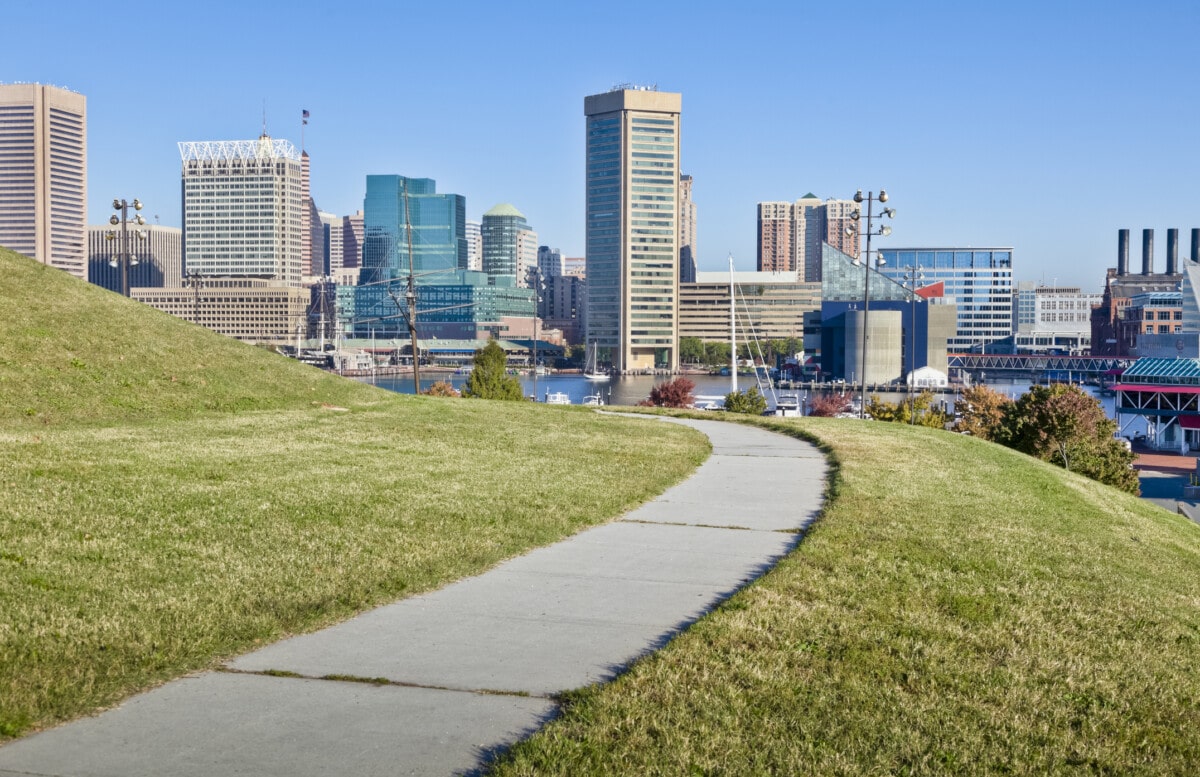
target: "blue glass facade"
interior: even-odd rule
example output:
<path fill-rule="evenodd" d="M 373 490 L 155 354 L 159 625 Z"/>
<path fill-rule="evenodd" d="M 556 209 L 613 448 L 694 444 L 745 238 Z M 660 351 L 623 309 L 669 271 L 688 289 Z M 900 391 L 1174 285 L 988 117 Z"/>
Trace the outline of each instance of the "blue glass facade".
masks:
<path fill-rule="evenodd" d="M 924 278 L 924 285 L 945 282 L 945 297 L 957 306 L 958 323 L 956 336 L 949 341 L 951 351 L 967 350 L 1009 337 L 1014 332 L 1012 248 L 899 248 L 882 250 L 878 253 L 884 260 L 883 273 L 897 280 L 910 268 L 919 267 Z"/>
<path fill-rule="evenodd" d="M 367 175 L 367 191 L 364 203 L 364 229 L 363 262 L 359 284 L 368 285 L 407 278 L 411 263 L 418 285 L 445 283 L 449 274 L 467 267 L 465 197 L 454 194 L 437 194 L 435 180 L 394 175 Z M 411 257 L 408 251 L 411 236 Z"/>
<path fill-rule="evenodd" d="M 486 272 L 462 270 L 436 274 L 441 283 L 428 283 L 419 287 L 417 298 L 418 334 L 422 340 L 432 337 L 473 339 L 477 330 L 497 325 L 505 318 L 532 318 L 535 310 L 534 291 L 509 284 L 492 285 Z M 397 303 L 389 293 L 387 284 L 354 287 L 353 311 L 354 315 L 353 336 L 359 338 L 381 338 L 408 337 L 408 330 Z M 403 286 L 398 283 L 393 288 L 403 305 Z"/>

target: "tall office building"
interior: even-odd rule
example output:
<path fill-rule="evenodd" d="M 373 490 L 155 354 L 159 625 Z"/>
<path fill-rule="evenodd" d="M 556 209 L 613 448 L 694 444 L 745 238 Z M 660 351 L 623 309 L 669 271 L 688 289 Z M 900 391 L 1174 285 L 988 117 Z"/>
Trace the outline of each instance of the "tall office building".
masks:
<path fill-rule="evenodd" d="M 301 159 L 292 142 L 263 135 L 256 140 L 195 142 L 178 143 L 182 159 L 184 252 L 184 270 L 211 278 L 268 279 L 278 284 L 299 285 L 305 269 L 302 264 L 303 214 Z"/>
<path fill-rule="evenodd" d="M 322 232 L 323 255 L 322 260 L 323 270 L 317 274 L 330 275 L 343 268 L 344 258 L 344 245 L 343 218 L 334 214 L 322 211 L 318 211 Z"/>
<path fill-rule="evenodd" d="M 360 268 L 362 264 L 362 250 L 364 231 L 364 212 L 360 210 L 354 214 L 343 217 L 342 230 L 343 257 L 342 262 L 342 268 Z"/>
<path fill-rule="evenodd" d="M 86 280 L 88 276 L 86 205 L 87 200 L 86 117 L 86 97 L 61 88 L 37 84 L 0 84 L 0 245 Z"/>
<path fill-rule="evenodd" d="M 826 243 L 851 256 L 857 256 L 859 245 L 857 230 L 850 236 L 845 231 L 858 207 L 852 200 L 830 199 L 823 201 L 810 193 L 795 202 L 758 202 L 758 268 L 760 272 L 795 272 L 801 281 L 817 282 L 822 280 L 823 256 L 822 244 Z"/>
<path fill-rule="evenodd" d="M 586 213 L 587 341 L 595 343 L 613 369 L 622 372 L 678 368 L 679 186 L 681 95 L 644 88 L 616 88 L 610 92 L 585 97 L 586 135 Z"/>
<path fill-rule="evenodd" d="M 1014 290 L 1011 247 L 999 248 L 891 248 L 879 250 L 879 256 L 885 261 L 879 272 L 899 283 L 905 282 L 905 275 L 919 268 L 925 286 L 944 282 L 944 300 L 957 306 L 957 331 L 948 344 L 952 352 L 986 348 L 989 343 L 1009 337 L 1014 330 L 1013 309 Z"/>
<path fill-rule="evenodd" d="M 146 235 L 145 239 L 135 239 L 131 228 L 130 253 L 137 258 L 137 264 L 128 268 L 130 288 L 147 287 L 178 287 L 182 280 L 182 230 L 177 227 L 148 224 L 137 228 Z M 107 225 L 88 227 L 88 281 L 112 291 L 122 294 L 124 266 L 112 266 L 120 247 L 120 228 Z M 108 240 L 108 235 L 114 232 L 118 235 L 117 239 Z"/>
<path fill-rule="evenodd" d="M 679 201 L 680 205 L 679 226 L 679 249 L 680 283 L 694 283 L 696 279 L 696 248 L 697 214 L 696 205 L 692 199 L 693 181 L 692 176 L 681 174 L 679 178 Z"/>
<path fill-rule="evenodd" d="M 465 199 L 462 195 L 437 193 L 435 180 L 394 175 L 368 175 L 364 208 L 364 236 L 363 263 L 360 286 L 408 277 L 410 266 L 418 284 L 445 284 L 456 270 L 467 268 L 467 244 L 465 233 Z"/>
<path fill-rule="evenodd" d="M 482 269 L 489 277 L 493 285 L 527 286 L 527 276 L 529 269 L 537 264 L 537 239 L 522 213 L 510 204 L 505 203 L 494 207 L 483 215 L 481 227 L 482 253 Z"/>

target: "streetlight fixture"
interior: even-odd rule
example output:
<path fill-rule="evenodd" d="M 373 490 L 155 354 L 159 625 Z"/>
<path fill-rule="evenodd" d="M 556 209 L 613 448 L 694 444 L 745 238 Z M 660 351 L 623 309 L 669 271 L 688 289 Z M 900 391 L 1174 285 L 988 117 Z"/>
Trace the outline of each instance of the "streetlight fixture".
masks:
<path fill-rule="evenodd" d="M 860 231 L 859 223 L 861 216 L 861 208 L 851 213 L 850 218 L 854 223 L 845 228 L 846 235 L 866 234 L 866 248 L 862 265 L 864 269 L 864 289 L 863 326 L 860 387 L 860 418 L 865 419 L 866 411 L 865 395 L 867 354 L 869 339 L 869 283 L 871 271 L 871 240 L 874 235 L 886 236 L 891 234 L 892 228 L 883 224 L 876 230 L 871 226 L 874 218 L 873 207 L 874 202 L 884 203 L 888 201 L 888 196 L 885 190 L 881 189 L 876 197 L 870 190 L 865 198 L 860 188 L 855 194 L 854 201 L 860 204 L 865 200 L 868 206 L 865 231 Z M 895 208 L 884 208 L 879 215 L 894 218 Z M 884 259 L 878 258 L 876 264 L 881 267 Z M 859 267 L 860 262 L 857 256 L 853 263 Z"/>
<path fill-rule="evenodd" d="M 915 413 L 913 397 L 913 391 L 915 387 L 915 379 L 914 375 L 916 367 L 915 346 L 916 341 L 915 332 L 915 314 L 917 297 L 916 288 L 925 277 L 919 264 L 906 269 L 904 275 L 905 286 L 910 290 L 911 313 L 909 330 L 910 338 L 909 358 L 910 368 L 906 383 L 910 414 L 910 425 L 915 425 Z"/>
<path fill-rule="evenodd" d="M 537 383 L 538 373 L 538 328 L 541 306 L 543 299 L 541 295 L 545 288 L 545 284 L 542 278 L 540 267 L 533 266 L 529 270 L 528 275 L 535 293 L 535 307 L 534 311 L 532 360 L 533 392 L 534 402 L 538 401 L 538 387 Z"/>
<path fill-rule="evenodd" d="M 129 213 L 130 206 L 136 211 L 133 220 L 138 228 L 145 225 L 145 219 L 138 211 L 142 211 L 143 205 L 136 197 L 131 203 L 117 197 L 113 202 L 113 207 L 120 215 L 114 214 L 110 216 L 109 223 L 114 227 L 120 226 L 120 232 L 109 230 L 105 236 L 108 241 L 120 240 L 119 251 L 110 260 L 109 265 L 114 268 L 122 267 L 122 294 L 126 297 L 130 296 L 129 267 L 139 264 L 138 257 L 130 252 Z M 148 237 L 143 229 L 135 229 L 134 233 L 139 241 L 145 241 Z"/>

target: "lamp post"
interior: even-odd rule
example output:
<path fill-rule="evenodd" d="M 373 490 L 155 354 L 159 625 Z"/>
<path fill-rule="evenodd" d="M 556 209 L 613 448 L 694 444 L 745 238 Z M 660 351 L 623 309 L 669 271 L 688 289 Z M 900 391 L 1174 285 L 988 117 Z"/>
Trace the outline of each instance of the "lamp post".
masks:
<path fill-rule="evenodd" d="M 865 397 L 867 353 L 869 340 L 869 284 L 871 269 L 871 239 L 873 235 L 888 236 L 892 231 L 889 226 L 882 225 L 876 230 L 871 226 L 874 218 L 873 207 L 874 202 L 885 203 L 889 199 L 886 191 L 881 189 L 877 197 L 870 191 L 865 198 L 861 190 L 857 191 L 853 199 L 860 204 L 865 200 L 868 206 L 865 231 L 860 231 L 859 223 L 861 216 L 861 208 L 851 213 L 850 217 L 855 223 L 846 227 L 845 231 L 847 235 L 866 234 L 866 248 L 862 264 L 864 268 L 864 294 L 862 347 L 860 385 L 860 418 L 865 418 Z M 894 218 L 895 208 L 884 208 L 879 215 Z M 858 265 L 859 261 L 856 256 L 854 264 Z M 879 259 L 877 264 L 882 265 L 883 260 Z"/>
<path fill-rule="evenodd" d="M 204 284 L 204 275 L 198 271 L 189 271 L 184 273 L 184 277 L 183 282 L 185 286 L 189 286 L 193 289 L 194 295 L 193 318 L 192 323 L 199 325 L 199 293 Z"/>
<path fill-rule="evenodd" d="M 139 212 L 144 206 L 136 197 L 131 203 L 117 197 L 113 202 L 113 209 L 121 214 L 114 213 L 108 222 L 114 227 L 120 226 L 120 232 L 109 230 L 106 234 L 106 239 L 110 241 L 119 239 L 119 250 L 110 260 L 109 265 L 114 268 L 122 267 L 122 294 L 126 297 L 130 296 L 129 267 L 138 265 L 138 257 L 130 252 L 128 223 L 130 206 L 135 210 L 134 223 L 139 227 L 145 224 L 145 219 Z M 146 240 L 145 230 L 136 229 L 134 234 L 141 242 Z"/>
<path fill-rule="evenodd" d="M 913 403 L 914 373 L 916 368 L 915 345 L 916 341 L 915 332 L 915 315 L 917 295 L 916 291 L 918 283 L 924 279 L 922 269 L 918 264 L 906 269 L 904 276 L 905 284 L 911 293 L 911 310 L 909 331 L 910 335 L 909 362 L 909 372 L 906 383 L 910 409 L 910 425 L 915 424 L 915 412 Z M 928 329 L 928 316 L 927 318 L 927 331 Z"/>
<path fill-rule="evenodd" d="M 536 403 L 538 396 L 538 387 L 537 383 L 538 371 L 538 327 L 542 298 L 541 294 L 545 287 L 541 274 L 540 267 L 530 267 L 528 275 L 532 283 L 532 287 L 535 293 L 534 299 L 535 303 L 533 327 L 532 369 L 533 383 L 533 396 Z"/>

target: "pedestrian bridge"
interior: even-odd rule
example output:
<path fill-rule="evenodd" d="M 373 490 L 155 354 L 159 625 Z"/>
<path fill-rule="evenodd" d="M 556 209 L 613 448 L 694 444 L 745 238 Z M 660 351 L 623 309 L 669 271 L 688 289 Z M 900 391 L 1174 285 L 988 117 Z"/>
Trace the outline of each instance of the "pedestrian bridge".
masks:
<path fill-rule="evenodd" d="M 1016 377 L 1025 376 L 1036 378 L 1040 376 L 1050 376 L 1070 382 L 1087 379 L 1098 379 L 1114 370 L 1124 370 L 1135 362 L 1136 358 L 1122 357 L 980 354 L 948 353 L 948 366 L 951 373 L 966 373 L 977 379 L 982 374 L 989 377 L 1008 376 Z"/>

